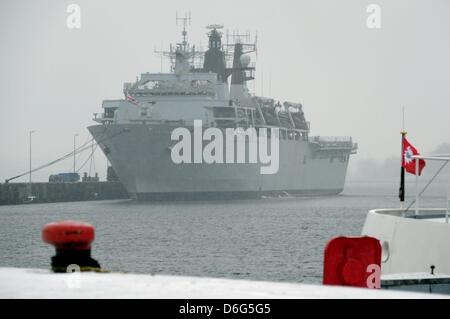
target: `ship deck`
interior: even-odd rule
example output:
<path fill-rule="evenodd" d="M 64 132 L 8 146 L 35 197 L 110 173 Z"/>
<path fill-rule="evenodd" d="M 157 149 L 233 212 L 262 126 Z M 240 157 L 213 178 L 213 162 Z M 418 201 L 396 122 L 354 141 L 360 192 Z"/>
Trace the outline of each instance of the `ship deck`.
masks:
<path fill-rule="evenodd" d="M 376 209 L 370 211 L 376 214 L 386 215 L 398 217 L 402 217 L 412 219 L 417 219 L 427 221 L 431 221 L 441 223 L 450 223 L 450 210 L 447 210 L 447 208 L 420 208 L 416 213 L 415 209 L 411 208 L 407 210 L 399 208 L 397 209 Z M 449 217 L 447 220 L 447 216 Z"/>

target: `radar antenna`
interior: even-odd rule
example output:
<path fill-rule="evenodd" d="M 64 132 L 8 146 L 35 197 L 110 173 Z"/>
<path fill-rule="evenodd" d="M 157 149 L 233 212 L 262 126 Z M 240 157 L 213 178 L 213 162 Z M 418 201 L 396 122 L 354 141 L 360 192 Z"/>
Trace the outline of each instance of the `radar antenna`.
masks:
<path fill-rule="evenodd" d="M 222 29 L 225 27 L 221 24 L 209 24 L 211 25 L 207 25 L 206 28 L 207 29 L 211 30 L 218 29 Z"/>
<path fill-rule="evenodd" d="M 246 31 L 245 33 L 241 33 L 237 30 L 230 31 L 226 29 L 226 44 L 224 44 L 226 60 L 227 60 L 227 64 L 231 69 L 232 65 L 232 62 L 234 54 L 234 49 L 236 44 L 240 44 L 242 48 L 242 54 L 255 53 L 257 58 L 257 47 L 258 35 L 255 31 L 253 38 L 250 31 Z M 253 62 L 250 68 L 254 68 L 255 66 Z"/>
<path fill-rule="evenodd" d="M 183 32 L 182 30 L 183 41 L 182 43 L 184 51 L 186 51 L 187 41 L 187 35 L 186 26 L 189 25 L 190 27 L 191 23 L 191 13 L 185 13 L 184 17 L 181 17 L 181 19 L 178 15 L 178 12 L 176 12 L 176 24 L 178 27 L 178 21 L 182 21 L 183 25 Z"/>

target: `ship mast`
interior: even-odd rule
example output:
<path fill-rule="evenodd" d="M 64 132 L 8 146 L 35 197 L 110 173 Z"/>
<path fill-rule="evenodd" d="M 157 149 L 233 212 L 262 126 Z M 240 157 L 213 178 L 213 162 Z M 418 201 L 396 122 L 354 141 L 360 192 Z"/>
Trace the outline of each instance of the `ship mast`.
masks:
<path fill-rule="evenodd" d="M 187 34 L 186 27 L 189 23 L 189 27 L 191 24 L 191 14 L 189 11 L 189 14 L 185 13 L 185 16 L 181 18 L 178 17 L 178 13 L 176 13 L 176 24 L 178 27 L 178 21 L 180 21 L 180 19 L 183 23 L 183 29 L 182 34 L 183 40 L 181 44 L 183 48 L 183 52 L 184 50 L 185 52 L 188 45 L 187 38 Z"/>
<path fill-rule="evenodd" d="M 257 33 L 252 41 L 249 31 L 241 35 L 238 31 L 234 31 L 231 35 L 227 32 L 227 44 L 225 44 L 226 51 L 226 55 L 232 58 L 232 67 L 230 95 L 231 99 L 239 100 L 243 98 L 247 98 L 249 94 L 247 86 L 247 81 L 254 80 L 255 63 L 251 63 L 249 53 L 257 53 Z M 230 44 L 230 36 L 232 40 Z"/>
<path fill-rule="evenodd" d="M 171 43 L 169 51 L 155 51 L 155 53 L 159 54 L 163 57 L 168 58 L 171 64 L 171 72 L 174 72 L 178 74 L 183 73 L 189 72 L 193 68 L 195 64 L 199 64 L 198 60 L 201 60 L 203 56 L 203 52 L 196 50 L 195 45 L 190 46 L 188 39 L 187 26 L 191 24 L 191 14 L 185 14 L 184 17 L 179 17 L 177 12 L 176 17 L 176 24 L 178 27 L 178 22 L 182 21 L 183 26 L 182 35 L 182 43 L 176 43 L 175 49 Z"/>

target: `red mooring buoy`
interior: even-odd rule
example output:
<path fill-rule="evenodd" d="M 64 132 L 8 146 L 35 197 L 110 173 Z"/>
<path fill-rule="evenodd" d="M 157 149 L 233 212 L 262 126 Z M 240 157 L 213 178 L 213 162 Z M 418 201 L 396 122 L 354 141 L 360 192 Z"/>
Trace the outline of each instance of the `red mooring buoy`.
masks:
<path fill-rule="evenodd" d="M 52 270 L 56 272 L 66 272 L 68 267 L 75 265 L 79 267 L 81 271 L 92 270 L 100 270 L 100 266 L 97 261 L 91 258 L 91 245 L 95 237 L 95 228 L 90 224 L 85 222 L 69 220 L 54 222 L 45 225 L 42 230 L 42 237 L 43 241 L 56 247 L 56 255 L 52 257 Z"/>

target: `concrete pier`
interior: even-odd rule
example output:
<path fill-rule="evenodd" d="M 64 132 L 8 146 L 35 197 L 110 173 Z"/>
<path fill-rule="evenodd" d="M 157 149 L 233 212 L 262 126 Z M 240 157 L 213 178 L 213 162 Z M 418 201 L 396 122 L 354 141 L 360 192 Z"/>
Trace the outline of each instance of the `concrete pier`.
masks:
<path fill-rule="evenodd" d="M 21 204 L 26 202 L 29 195 L 36 196 L 32 203 L 62 202 L 71 201 L 103 200 L 110 199 L 125 199 L 129 197 L 123 185 L 119 182 L 114 182 L 108 181 L 106 182 L 81 182 L 59 183 L 32 183 L 30 188 L 30 184 L 26 183 L 4 183 L 0 184 L 0 205 Z"/>

